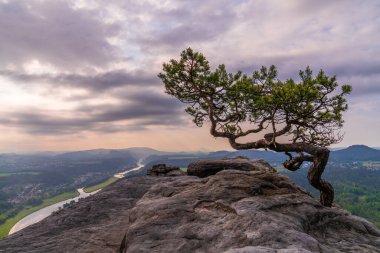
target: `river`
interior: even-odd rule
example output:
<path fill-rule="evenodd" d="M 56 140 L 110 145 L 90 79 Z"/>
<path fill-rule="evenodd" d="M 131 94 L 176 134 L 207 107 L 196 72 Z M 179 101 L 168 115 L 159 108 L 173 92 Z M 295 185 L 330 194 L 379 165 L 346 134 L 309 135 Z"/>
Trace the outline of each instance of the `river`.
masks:
<path fill-rule="evenodd" d="M 63 205 L 72 201 L 77 201 L 81 198 L 85 198 L 96 193 L 101 190 L 101 189 L 88 193 L 84 192 L 82 187 L 81 189 L 77 189 L 77 190 L 80 195 L 77 197 L 65 200 L 51 205 L 43 208 L 26 216 L 22 219 L 17 222 L 11 229 L 9 233 L 9 235 L 10 235 L 28 226 L 38 222 L 49 216 L 55 211 L 56 211 L 61 207 L 63 207 Z M 128 173 L 139 170 L 140 169 L 144 166 L 140 161 L 135 168 L 129 170 L 114 174 L 114 177 L 121 178 L 125 177 Z"/>
<path fill-rule="evenodd" d="M 136 167 L 132 169 L 128 170 L 118 173 L 114 174 L 114 177 L 121 178 L 125 177 L 128 174 L 134 171 L 138 171 L 139 170 L 144 166 L 141 162 L 140 160 L 137 164 L 137 167 Z"/>

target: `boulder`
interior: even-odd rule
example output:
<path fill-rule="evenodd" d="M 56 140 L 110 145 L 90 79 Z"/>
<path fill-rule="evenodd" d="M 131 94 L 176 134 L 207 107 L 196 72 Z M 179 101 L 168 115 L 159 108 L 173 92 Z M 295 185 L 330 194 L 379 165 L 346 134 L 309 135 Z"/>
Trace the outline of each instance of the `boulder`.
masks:
<path fill-rule="evenodd" d="M 187 174 L 192 176 L 196 176 L 202 178 L 214 175 L 220 171 L 225 170 L 255 171 L 270 172 L 276 172 L 265 160 L 250 160 L 244 157 L 237 157 L 235 158 L 229 158 L 210 160 L 201 160 L 190 163 L 187 170 Z"/>
<path fill-rule="evenodd" d="M 125 240 L 121 246 L 121 253 L 142 253 L 147 252 L 158 253 L 165 252 L 204 253 L 310 253 L 379 252 L 380 244 L 380 232 L 370 223 L 363 219 L 359 219 L 340 208 L 335 206 L 331 208 L 325 207 L 286 177 L 278 174 L 259 170 L 255 171 L 224 170 L 206 178 L 188 177 L 178 177 L 152 186 L 129 213 L 129 224 L 125 228 Z"/>
<path fill-rule="evenodd" d="M 147 171 L 147 175 L 152 176 L 176 176 L 183 175 L 183 174 L 178 166 L 172 166 L 164 164 L 155 164 L 157 165 L 153 165 L 152 168 Z"/>

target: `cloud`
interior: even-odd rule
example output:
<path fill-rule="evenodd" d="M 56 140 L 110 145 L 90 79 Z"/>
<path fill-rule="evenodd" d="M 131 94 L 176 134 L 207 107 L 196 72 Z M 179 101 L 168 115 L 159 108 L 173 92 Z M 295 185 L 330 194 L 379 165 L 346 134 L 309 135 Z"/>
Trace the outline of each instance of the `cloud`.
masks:
<path fill-rule="evenodd" d="M 180 2 L 172 1 L 171 4 L 175 7 L 166 9 L 158 7 L 150 9 L 149 14 L 151 20 L 147 27 L 148 33 L 141 33 L 136 36 L 135 42 L 145 49 L 151 50 L 157 47 L 162 47 L 170 49 L 186 47 L 192 44 L 197 44 L 201 42 L 209 42 L 223 36 L 223 34 L 233 26 L 236 20 L 237 14 L 233 6 L 239 5 L 239 1 L 229 2 L 231 1 L 210 1 L 206 4 L 202 1 L 184 1 Z"/>
<path fill-rule="evenodd" d="M 316 75 L 322 68 L 329 76 L 337 76 L 337 80 L 340 85 L 349 84 L 353 86 L 353 91 L 352 96 L 364 96 L 376 93 L 380 95 L 380 59 L 374 59 L 368 55 L 362 55 L 349 52 L 343 52 L 339 53 L 339 57 L 332 57 L 330 56 L 338 53 L 334 52 L 330 51 L 328 52 L 324 52 L 306 53 L 295 57 L 291 55 L 284 56 L 260 57 L 260 64 L 238 64 L 230 66 L 230 71 L 242 70 L 244 72 L 250 74 L 255 70 L 259 69 L 262 65 L 267 66 L 274 64 L 276 65 L 279 73 L 279 78 L 283 80 L 290 78 L 297 79 L 299 70 L 303 70 L 309 65 Z"/>
<path fill-rule="evenodd" d="M 19 128 L 31 134 L 40 134 L 44 135 L 57 134 L 63 134 L 74 133 L 78 131 L 82 131 L 85 129 L 90 129 L 93 125 L 92 120 L 84 119 L 80 119 L 75 117 L 69 118 L 65 118 L 44 113 L 40 112 L 12 112 L 12 114 L 2 114 L 0 117 L 0 125 L 7 126 Z"/>
<path fill-rule="evenodd" d="M 43 135 L 70 134 L 86 131 L 91 131 L 107 133 L 111 133 L 129 130 L 143 130 L 149 127 L 164 126 L 169 128 L 174 127 L 178 127 L 186 125 L 184 118 L 183 106 L 177 101 L 161 94 L 147 90 L 140 91 L 131 93 L 127 98 L 125 94 L 123 96 L 124 100 L 119 100 L 118 103 L 94 105 L 88 105 L 79 107 L 74 111 L 68 111 L 58 114 L 53 111 L 43 110 L 24 110 L 0 113 L 0 125 L 20 129 L 31 134 Z"/>
<path fill-rule="evenodd" d="M 281 79 L 297 77 L 298 71 L 309 65 L 315 72 L 323 68 L 328 75 L 337 75 L 339 82 L 353 85 L 352 99 L 354 107 L 364 108 L 370 103 L 364 98 L 370 94 L 372 99 L 380 97 L 380 37 L 380 6 L 377 0 L 331 1 L 291 0 L 287 1 L 259 0 L 161 1 L 148 0 L 132 1 L 69 0 L 63 1 L 32 0 L 28 1 L 15 0 L 11 1 L 0 1 L 0 86 L 0 124 L 26 132 L 39 135 L 66 134 L 85 131 L 115 133 L 125 131 L 133 131 L 139 134 L 156 127 L 188 126 L 189 120 L 183 111 L 183 105 L 163 93 L 163 87 L 157 76 L 163 63 L 179 56 L 180 51 L 189 46 L 204 53 L 213 67 L 224 62 L 231 72 L 239 69 L 249 74 L 262 65 L 277 65 Z M 371 108 L 380 106 L 378 100 L 371 100 Z M 350 125 L 351 114 L 347 114 L 346 124 Z M 373 109 L 370 117 L 375 117 Z"/>
<path fill-rule="evenodd" d="M 78 88 L 82 88 L 91 91 L 102 91 L 120 87 L 137 86 L 149 86 L 156 85 L 159 81 L 156 76 L 151 74 L 140 71 L 130 72 L 121 69 L 117 69 L 97 74 L 77 74 L 73 73 L 65 74 L 67 73 L 51 74 L 48 73 L 44 74 L 28 74 L 23 72 L 19 72 L 6 70 L 0 71 L 0 75 L 8 78 L 19 83 L 35 83 L 40 84 L 42 83 L 48 85 Z"/>
<path fill-rule="evenodd" d="M 107 107 L 95 116 L 99 121 L 105 122 L 109 122 L 126 119 L 144 119 L 146 125 L 154 124 L 175 123 L 178 119 L 179 115 L 183 114 L 183 106 L 178 101 L 154 92 L 143 91 L 143 92 L 140 91 L 130 94 L 128 98 L 124 98 L 127 102 L 120 105 L 115 105 Z"/>
<path fill-rule="evenodd" d="M 277 66 L 282 79 L 297 77 L 299 70 L 309 66 L 316 72 L 323 68 L 330 75 L 336 75 L 341 82 L 352 84 L 354 89 L 351 96 L 360 96 L 374 92 L 380 93 L 378 76 L 380 67 L 380 60 L 374 56 L 380 55 L 380 49 L 377 45 L 380 41 L 380 26 L 378 21 L 380 17 L 380 7 L 377 1 L 349 1 L 288 1 L 284 2 L 274 1 L 261 1 L 246 1 L 236 7 L 238 14 L 233 26 L 229 29 L 220 32 L 223 40 L 212 41 L 202 46 L 206 56 L 214 66 L 224 62 L 231 71 L 241 70 L 249 74 L 260 66 L 273 64 Z"/>
<path fill-rule="evenodd" d="M 0 2 L 0 66 L 21 66 L 28 62 L 36 59 L 43 63 L 49 63 L 61 69 L 73 69 L 82 68 L 86 66 L 104 66 L 114 59 L 118 50 L 108 42 L 107 38 L 117 35 L 120 27 L 115 24 L 108 24 L 103 22 L 100 18 L 101 10 L 75 9 L 70 5 L 70 1 L 36 1 L 38 0 L 24 1 L 15 0 L 13 1 L 5 1 Z"/>

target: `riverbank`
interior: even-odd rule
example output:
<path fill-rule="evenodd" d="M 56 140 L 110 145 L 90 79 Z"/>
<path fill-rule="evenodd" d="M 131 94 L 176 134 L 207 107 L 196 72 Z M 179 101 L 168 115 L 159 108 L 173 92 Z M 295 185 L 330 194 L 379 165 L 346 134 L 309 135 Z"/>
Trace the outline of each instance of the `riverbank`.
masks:
<path fill-rule="evenodd" d="M 8 235 L 16 232 L 49 216 L 52 212 L 57 211 L 60 207 L 69 202 L 73 200 L 76 201 L 80 198 L 84 198 L 91 195 L 96 193 L 101 189 L 115 182 L 120 178 L 122 178 L 129 173 L 141 169 L 144 165 L 139 162 L 135 168 L 124 171 L 116 174 L 111 178 L 99 184 L 85 188 L 77 189 L 77 192 L 70 192 L 59 195 L 49 199 L 44 200 L 42 204 L 34 207 L 30 207 L 26 208 L 20 212 L 14 217 L 9 219 L 3 224 L 0 227 L 0 239 Z M 64 195 L 70 193 L 76 195 Z"/>
<path fill-rule="evenodd" d="M 94 191 L 99 190 L 115 182 L 119 179 L 124 178 L 127 174 L 137 170 L 141 169 L 144 165 L 139 162 L 135 168 L 129 169 L 125 171 L 114 174 L 113 177 L 110 178 L 98 184 L 90 186 L 83 188 L 83 191 L 86 193 L 90 193 Z"/>
<path fill-rule="evenodd" d="M 67 199 L 54 204 L 49 205 L 30 214 L 20 220 L 13 226 L 9 232 L 9 236 L 10 235 L 24 228 L 40 221 L 49 216 L 54 212 L 57 211 L 64 206 L 64 205 L 73 201 L 76 202 L 81 198 L 85 198 L 98 192 L 99 190 L 91 192 L 92 193 L 85 193 L 82 188 L 76 190 L 80 194 L 76 196 L 77 197 Z"/>
<path fill-rule="evenodd" d="M 0 238 L 2 238 L 8 235 L 13 226 L 22 219 L 27 216 L 41 209 L 46 207 L 69 199 L 74 198 L 79 196 L 79 192 L 75 191 L 70 191 L 72 192 L 67 192 L 54 196 L 54 197 L 43 200 L 43 203 L 37 206 L 29 206 L 25 208 L 18 213 L 13 217 L 9 219 L 6 220 L 6 222 L 0 225 Z"/>
<path fill-rule="evenodd" d="M 128 174 L 132 172 L 140 170 L 144 165 L 139 161 L 136 167 L 125 171 L 114 174 L 114 176 L 96 185 L 91 186 L 83 188 L 83 191 L 87 193 L 90 193 L 94 191 L 99 190 L 115 182 L 119 179 L 123 178 Z"/>
<path fill-rule="evenodd" d="M 99 190 L 113 183 L 119 179 L 120 178 L 113 177 L 111 178 L 110 178 L 105 181 L 95 185 L 83 188 L 83 191 L 86 193 L 90 193 L 94 191 Z"/>

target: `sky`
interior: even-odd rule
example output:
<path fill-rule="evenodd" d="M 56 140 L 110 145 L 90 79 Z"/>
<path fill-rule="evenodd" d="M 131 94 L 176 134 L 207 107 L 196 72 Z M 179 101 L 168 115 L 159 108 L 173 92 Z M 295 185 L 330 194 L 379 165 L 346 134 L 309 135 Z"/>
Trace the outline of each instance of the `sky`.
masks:
<path fill-rule="evenodd" d="M 160 1 L 148 0 L 122 1 L 78 0 L 74 1 L 50 0 L 0 0 L 0 152 L 55 151 L 106 148 L 150 147 L 162 150 L 181 151 L 230 149 L 227 140 L 210 137 L 207 126 L 198 129 L 184 111 L 184 105 L 164 93 L 164 87 L 157 75 L 161 71 L 163 63 L 178 57 L 181 51 L 188 47 L 203 53 L 214 68 L 223 62 L 230 72 L 241 70 L 248 74 L 263 65 L 276 65 L 281 79 L 295 78 L 299 70 L 309 66 L 316 72 L 322 69 L 329 75 L 336 75 L 340 84 L 351 84 L 354 90 L 348 98 L 349 110 L 345 113 L 344 140 L 336 146 L 359 144 L 380 147 L 380 1 L 376 0 L 320 0 L 246 0 L 231 1 L 223 0 L 166 0 Z"/>

